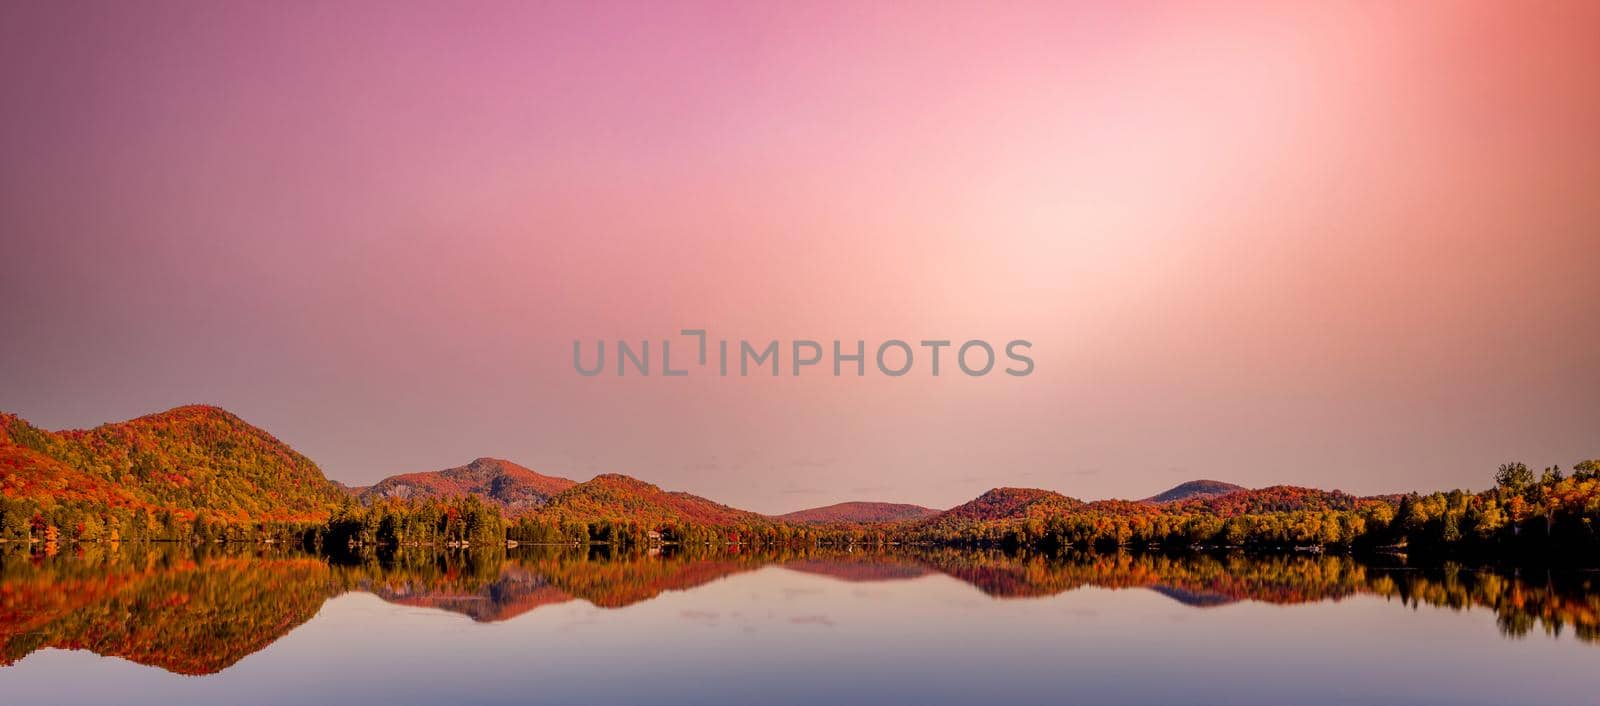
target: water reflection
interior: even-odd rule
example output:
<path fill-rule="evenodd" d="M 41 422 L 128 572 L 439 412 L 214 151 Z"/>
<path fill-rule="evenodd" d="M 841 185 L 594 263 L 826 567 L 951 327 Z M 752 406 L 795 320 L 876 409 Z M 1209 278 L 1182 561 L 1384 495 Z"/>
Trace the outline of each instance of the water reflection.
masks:
<path fill-rule="evenodd" d="M 17 546 L 0 552 L 0 663 L 9 665 L 42 648 L 86 650 L 182 674 L 199 675 L 222 671 L 309 621 L 328 599 L 350 592 L 370 593 L 390 603 L 447 611 L 481 622 L 507 621 L 542 607 L 580 600 L 602 608 L 618 608 L 653 599 L 664 592 L 690 590 L 728 576 L 771 566 L 858 584 L 915 580 L 932 574 L 953 577 L 998 600 L 1048 597 L 1084 587 L 1151 590 L 1198 610 L 1242 601 L 1284 604 L 1331 601 L 1364 594 L 1388 598 L 1403 606 L 1493 610 L 1503 636 L 1521 637 L 1540 630 L 1552 636 L 1568 631 L 1585 643 L 1600 642 L 1600 576 L 1590 571 L 1497 573 L 1452 566 L 1430 569 L 1370 564 L 1339 556 L 1307 556 L 1071 554 L 1048 556 L 951 549 L 720 551 L 675 551 L 611 555 L 602 548 L 532 547 L 490 552 L 440 552 L 409 550 L 330 558 L 281 549 L 233 545 L 186 546 L 161 544 L 125 546 L 89 545 L 55 556 L 34 555 Z"/>

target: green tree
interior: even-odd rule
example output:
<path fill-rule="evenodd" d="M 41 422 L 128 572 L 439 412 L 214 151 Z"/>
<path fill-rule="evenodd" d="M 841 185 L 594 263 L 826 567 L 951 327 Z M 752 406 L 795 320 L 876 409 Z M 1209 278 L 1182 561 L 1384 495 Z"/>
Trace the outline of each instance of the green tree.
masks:
<path fill-rule="evenodd" d="M 1559 464 L 1555 466 L 1547 467 L 1543 472 L 1541 479 L 1541 484 L 1552 485 L 1560 482 L 1564 477 L 1560 469 Z"/>
<path fill-rule="evenodd" d="M 1497 485 L 1513 493 L 1521 494 L 1534 483 L 1534 476 L 1532 472 L 1524 463 L 1516 462 L 1499 465 L 1495 478 Z"/>

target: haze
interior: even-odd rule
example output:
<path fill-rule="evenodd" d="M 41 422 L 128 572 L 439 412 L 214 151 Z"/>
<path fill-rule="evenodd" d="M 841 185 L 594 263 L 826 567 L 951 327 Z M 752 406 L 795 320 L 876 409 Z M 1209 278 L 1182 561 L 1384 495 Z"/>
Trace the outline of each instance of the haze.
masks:
<path fill-rule="evenodd" d="M 1492 4 L 1243 3 L 1204 8 L 1164 4 L 819 6 L 477 3 L 296 5 L 151 3 L 6 3 L 0 26 L 0 407 L 48 428 L 91 426 L 193 402 L 215 403 L 276 434 L 348 484 L 495 455 L 574 480 L 615 471 L 767 513 L 861 498 L 948 507 L 1001 484 L 1046 487 L 1079 497 L 1144 497 L 1188 478 L 1310 485 L 1364 493 L 1486 485 L 1496 463 L 1522 459 L 1535 467 L 1600 456 L 1600 186 L 1600 7 L 1590 3 Z M 572 340 L 663 338 L 685 327 L 732 339 L 1031 339 L 1033 376 L 584 378 L 571 369 Z"/>

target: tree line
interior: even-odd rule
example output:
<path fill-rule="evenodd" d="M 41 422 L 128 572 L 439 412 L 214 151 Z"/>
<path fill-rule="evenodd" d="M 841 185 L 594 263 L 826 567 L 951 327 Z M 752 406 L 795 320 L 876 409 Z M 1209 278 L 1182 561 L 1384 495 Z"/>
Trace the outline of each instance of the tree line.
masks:
<path fill-rule="evenodd" d="M 1346 502 L 1295 503 L 1291 498 L 1280 501 L 1278 511 L 1258 506 L 1245 511 L 1228 510 L 1258 491 L 1244 491 L 1212 500 L 1161 504 L 1115 501 L 1091 503 L 1073 511 L 1023 519 L 1007 519 L 895 529 L 845 528 L 838 533 L 843 540 L 873 539 L 952 544 L 1109 549 L 1136 547 L 1185 548 L 1199 546 L 1274 548 L 1325 548 L 1487 556 L 1600 558 L 1600 459 L 1577 463 L 1569 476 L 1555 465 L 1537 475 L 1522 463 L 1501 464 L 1491 489 L 1477 493 L 1460 490 L 1379 498 L 1349 498 Z"/>
<path fill-rule="evenodd" d="M 1105 501 L 1062 507 L 1021 517 L 811 527 L 767 520 L 714 524 L 667 519 L 650 522 L 628 517 L 583 517 L 549 509 L 507 518 L 499 506 L 474 496 L 362 502 L 346 496 L 321 520 L 241 520 L 235 515 L 107 505 L 87 500 L 42 503 L 29 498 L 0 498 L 0 540 L 15 542 L 128 541 L 269 542 L 320 546 L 485 545 L 505 542 L 637 546 L 659 543 L 690 545 L 725 544 L 778 545 L 892 543 L 1096 548 L 1184 548 L 1203 546 L 1274 548 L 1308 547 L 1470 555 L 1600 557 L 1600 460 L 1587 460 L 1564 472 L 1554 465 L 1537 474 L 1523 463 L 1501 464 L 1491 489 L 1477 493 L 1462 490 L 1372 498 L 1283 487 L 1236 493 L 1212 499 L 1161 503 Z"/>

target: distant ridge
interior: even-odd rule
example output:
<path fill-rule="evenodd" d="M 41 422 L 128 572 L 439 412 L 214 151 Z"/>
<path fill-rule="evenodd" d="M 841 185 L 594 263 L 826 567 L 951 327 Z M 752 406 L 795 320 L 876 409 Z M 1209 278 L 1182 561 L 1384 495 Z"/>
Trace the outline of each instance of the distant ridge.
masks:
<path fill-rule="evenodd" d="M 551 497 L 577 484 L 570 479 L 543 475 L 507 460 L 486 457 L 476 459 L 465 465 L 438 471 L 409 473 L 386 478 L 367 488 L 351 488 L 347 490 L 364 500 L 441 498 L 474 495 L 493 502 L 510 511 L 530 510 L 545 505 Z"/>
<path fill-rule="evenodd" d="M 364 488 L 331 482 L 314 463 L 265 431 L 216 406 L 192 405 L 84 430 L 46 431 L 12 414 L 0 413 L 0 540 L 28 542 L 169 539 L 244 541 L 313 539 L 319 523 L 324 537 L 342 538 L 423 516 L 435 533 L 472 527 L 486 531 L 472 542 L 493 541 L 495 529 L 518 542 L 763 542 L 812 541 L 881 543 L 897 541 L 1112 547 L 1147 545 L 1353 546 L 1400 540 L 1417 546 L 1415 522 L 1396 524 L 1396 517 L 1415 517 L 1417 502 L 1449 499 L 1445 494 L 1356 496 L 1341 491 L 1282 485 L 1250 489 L 1213 480 L 1189 481 L 1145 500 L 1079 500 L 1048 489 L 999 487 L 944 512 L 906 504 L 851 502 L 770 517 L 613 473 L 581 483 L 543 475 L 503 459 L 480 458 L 458 468 L 396 476 Z M 1473 539 L 1418 535 L 1445 544 L 1508 546 L 1519 537 L 1555 537 L 1593 519 L 1594 498 L 1600 495 L 1600 459 L 1578 461 L 1569 477 L 1555 472 L 1528 487 L 1560 498 L 1560 509 L 1502 525 Z M 1512 515 L 1529 496 L 1501 488 L 1471 496 L 1473 504 Z M 409 502 L 437 498 L 445 505 Z"/>
<path fill-rule="evenodd" d="M 923 519 L 939 514 L 939 510 L 911 504 L 853 501 L 792 512 L 776 516 L 776 520 L 805 524 L 891 522 Z"/>
<path fill-rule="evenodd" d="M 1163 492 L 1145 499 L 1145 502 L 1162 503 L 1193 499 L 1212 498 L 1248 489 L 1242 486 L 1214 480 L 1201 479 L 1185 482 Z"/>

